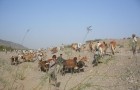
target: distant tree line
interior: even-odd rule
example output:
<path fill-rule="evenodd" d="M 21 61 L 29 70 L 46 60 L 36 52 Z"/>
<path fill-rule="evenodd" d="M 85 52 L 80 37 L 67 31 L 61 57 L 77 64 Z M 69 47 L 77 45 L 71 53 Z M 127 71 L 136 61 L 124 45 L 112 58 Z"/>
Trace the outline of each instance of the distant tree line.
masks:
<path fill-rule="evenodd" d="M 5 46 L 4 45 L 0 45 L 0 51 L 6 51 L 4 50 L 8 51 L 12 51 L 15 50 L 11 47 Z"/>

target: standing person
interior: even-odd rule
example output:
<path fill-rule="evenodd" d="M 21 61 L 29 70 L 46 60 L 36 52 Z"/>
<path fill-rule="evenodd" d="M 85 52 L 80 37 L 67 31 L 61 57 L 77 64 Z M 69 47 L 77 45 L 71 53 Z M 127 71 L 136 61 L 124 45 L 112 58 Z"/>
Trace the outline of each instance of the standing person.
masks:
<path fill-rule="evenodd" d="M 98 41 L 95 47 L 95 53 L 97 50 L 100 55 L 102 54 L 102 48 L 100 47 L 101 43 Z"/>
<path fill-rule="evenodd" d="M 136 54 L 136 49 L 137 43 L 137 39 L 135 34 L 132 34 L 132 47 L 133 55 Z"/>
<path fill-rule="evenodd" d="M 79 43 L 78 43 L 77 47 L 78 47 L 77 49 L 80 53 L 81 47 L 81 45 L 83 44 Z"/>
<path fill-rule="evenodd" d="M 92 44 L 92 42 L 89 43 L 89 48 L 91 52 L 93 51 Z"/>
<path fill-rule="evenodd" d="M 98 40 L 97 45 L 97 49 L 99 49 L 99 47 L 101 44 Z"/>
<path fill-rule="evenodd" d="M 95 51 L 92 64 L 93 64 L 93 67 L 98 65 L 100 57 L 101 57 L 100 54 L 98 47 L 97 49 L 96 47 Z"/>
<path fill-rule="evenodd" d="M 60 55 L 57 59 L 57 73 L 58 73 L 62 72 L 63 66 L 63 62 L 66 61 L 62 58 L 62 54 L 60 54 Z"/>
<path fill-rule="evenodd" d="M 63 42 L 60 48 L 61 51 L 65 50 L 64 49 L 64 45 Z"/>
<path fill-rule="evenodd" d="M 57 78 L 56 65 L 56 55 L 53 55 L 51 60 L 49 62 L 49 71 L 48 72 L 50 76 L 49 82 L 51 83 L 51 81 L 54 81 L 54 85 L 58 84 L 57 83 Z"/>

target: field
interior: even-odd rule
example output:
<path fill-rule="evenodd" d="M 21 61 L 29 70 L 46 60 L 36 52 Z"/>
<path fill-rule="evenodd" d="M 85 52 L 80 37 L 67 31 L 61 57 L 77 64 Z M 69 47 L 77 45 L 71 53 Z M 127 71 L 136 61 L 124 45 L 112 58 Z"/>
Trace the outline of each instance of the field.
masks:
<path fill-rule="evenodd" d="M 49 78 L 47 73 L 39 71 L 38 65 L 38 61 L 32 62 L 24 62 L 16 66 L 10 64 L 10 58 L 12 55 L 16 55 L 16 53 L 14 52 L 8 52 L 7 54 L 4 52 L 0 52 L 0 90 L 140 90 L 140 53 L 138 52 L 137 51 L 136 55 L 133 55 L 131 50 L 130 52 L 129 42 L 128 40 L 117 40 L 118 45 L 117 46 L 115 55 L 107 55 L 100 59 L 101 63 L 97 66 L 93 67 L 92 63 L 93 59 L 93 53 L 92 53 L 88 51 L 76 52 L 70 49 L 65 49 L 64 51 L 60 51 L 56 54 L 57 56 L 62 53 L 64 58 L 70 58 L 72 57 L 81 55 L 82 56 L 87 56 L 89 61 L 86 64 L 89 66 L 85 68 L 84 72 L 76 73 L 72 74 L 70 73 L 66 73 L 65 77 L 59 74 L 57 75 L 59 87 L 56 87 L 50 84 L 49 83 L 48 78 Z M 47 58 L 51 58 L 52 54 L 48 50 L 47 54 Z M 110 50 L 108 48 L 107 52 L 110 54 Z"/>

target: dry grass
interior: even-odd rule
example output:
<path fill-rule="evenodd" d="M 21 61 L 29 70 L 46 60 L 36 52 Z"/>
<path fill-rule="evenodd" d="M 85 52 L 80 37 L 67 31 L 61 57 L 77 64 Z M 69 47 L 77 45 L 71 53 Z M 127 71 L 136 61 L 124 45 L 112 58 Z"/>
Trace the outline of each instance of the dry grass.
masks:
<path fill-rule="evenodd" d="M 101 63 L 96 67 L 92 67 L 93 54 L 89 52 L 85 51 L 86 52 L 76 52 L 70 49 L 71 48 L 65 49 L 62 53 L 62 51 L 57 53 L 58 56 L 61 52 L 66 58 L 71 58 L 75 56 L 84 55 L 86 54 L 89 58 L 88 67 L 85 67 L 85 72 L 76 73 L 72 74 L 68 73 L 64 76 L 58 75 L 58 81 L 62 83 L 61 84 L 59 88 L 59 90 L 139 90 L 140 88 L 140 60 L 139 62 L 140 57 L 139 53 L 135 56 L 132 57 L 132 53 L 130 51 L 129 43 L 128 39 L 127 41 L 118 40 L 119 45 L 121 45 L 124 47 L 117 47 L 116 50 L 120 52 L 118 53 L 117 53 L 113 56 L 109 55 L 104 57 L 99 60 L 103 63 Z M 7 55 L 1 52 L 0 53 L 0 80 L 0 90 L 56 90 L 56 88 L 50 84 L 49 83 L 49 78 L 50 78 L 48 74 L 40 71 L 38 71 L 38 63 L 37 61 L 33 62 L 25 62 L 16 66 L 10 64 L 9 57 L 14 53 L 8 53 Z M 48 53 L 48 57 L 51 57 L 52 54 Z"/>

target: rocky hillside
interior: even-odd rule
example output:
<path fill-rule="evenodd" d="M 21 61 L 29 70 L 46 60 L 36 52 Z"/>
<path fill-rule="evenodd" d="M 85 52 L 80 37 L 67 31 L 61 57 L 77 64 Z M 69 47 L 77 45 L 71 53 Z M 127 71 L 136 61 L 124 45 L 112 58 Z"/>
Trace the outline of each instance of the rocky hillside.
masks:
<path fill-rule="evenodd" d="M 24 47 L 24 46 L 13 42 L 0 39 L 0 47 L 2 45 L 8 47 L 10 47 L 14 49 L 27 49 L 27 47 Z"/>

